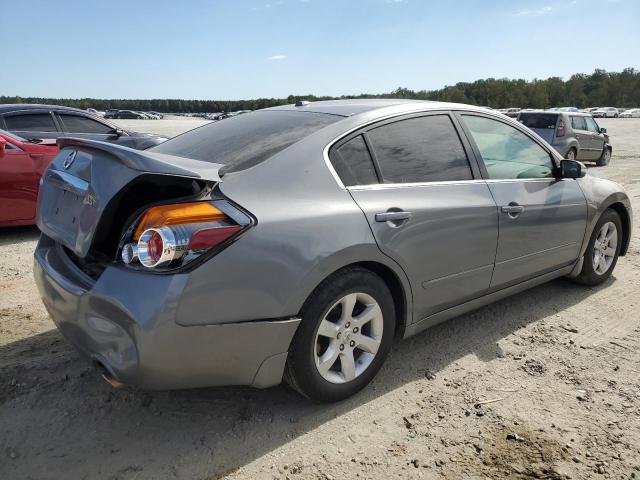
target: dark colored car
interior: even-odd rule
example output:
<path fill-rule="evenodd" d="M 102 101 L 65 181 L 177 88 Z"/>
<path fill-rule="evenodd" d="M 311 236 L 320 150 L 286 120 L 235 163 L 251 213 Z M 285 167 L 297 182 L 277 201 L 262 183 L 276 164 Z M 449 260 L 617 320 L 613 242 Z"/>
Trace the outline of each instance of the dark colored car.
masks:
<path fill-rule="evenodd" d="M 31 104 L 0 104 L 0 128 L 26 139 L 55 139 L 69 137 L 110 142 L 131 148 L 142 150 L 159 144 L 167 140 L 167 137 L 146 133 L 127 131 L 86 111 L 69 107 Z"/>
<path fill-rule="evenodd" d="M 568 276 L 585 285 L 599 285 L 610 277 L 618 259 L 628 249 L 633 217 L 630 200 L 618 184 L 588 174 L 580 162 L 565 159 L 529 129 L 504 115 L 461 104 L 377 99 L 302 103 L 262 110 L 199 127 L 143 152 L 101 142 L 63 140 L 61 153 L 50 163 L 39 193 L 38 224 L 42 234 L 35 253 L 34 275 L 45 306 L 63 335 L 86 356 L 101 366 L 109 381 L 158 389 L 230 385 L 272 386 L 284 379 L 305 396 L 324 401 L 340 400 L 364 387 L 381 367 L 395 337 L 408 337 L 440 322 L 557 277 Z"/>
<path fill-rule="evenodd" d="M 532 130 L 551 145 L 566 159 L 595 162 L 599 166 L 605 166 L 609 164 L 612 153 L 612 148 L 606 129 L 600 127 L 590 114 L 578 112 L 552 111 L 521 112 L 518 117 L 518 121 Z"/>
<path fill-rule="evenodd" d="M 34 143 L 5 131 L 0 130 L 0 226 L 33 225 L 35 221 L 36 207 L 40 178 L 51 160 L 59 151 L 55 141 L 43 141 L 39 143 Z"/>
<path fill-rule="evenodd" d="M 113 118 L 120 119 L 143 119 L 148 118 L 147 116 L 142 113 L 134 111 L 128 110 L 120 110 L 114 114 Z"/>

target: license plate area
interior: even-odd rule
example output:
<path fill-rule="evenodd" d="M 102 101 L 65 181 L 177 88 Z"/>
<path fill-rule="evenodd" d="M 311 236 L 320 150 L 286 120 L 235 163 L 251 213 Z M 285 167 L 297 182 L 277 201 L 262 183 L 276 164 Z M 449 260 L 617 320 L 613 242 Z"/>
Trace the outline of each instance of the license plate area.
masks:
<path fill-rule="evenodd" d="M 89 185 L 86 181 L 67 173 L 56 170 L 47 170 L 45 178 L 41 187 L 41 200 L 39 204 L 41 209 L 40 216 L 46 227 L 48 235 L 53 237 L 68 248 L 75 250 L 78 233 L 80 229 L 80 222 L 82 211 L 85 205 L 85 200 Z"/>

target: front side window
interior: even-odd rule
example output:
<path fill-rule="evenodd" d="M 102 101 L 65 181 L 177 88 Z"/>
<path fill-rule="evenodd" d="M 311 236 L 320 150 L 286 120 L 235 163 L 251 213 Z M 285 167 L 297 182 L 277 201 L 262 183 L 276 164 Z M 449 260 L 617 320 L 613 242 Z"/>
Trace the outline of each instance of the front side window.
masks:
<path fill-rule="evenodd" d="M 62 120 L 64 126 L 64 130 L 69 133 L 85 133 L 108 134 L 112 132 L 113 128 L 105 124 L 84 116 L 65 114 L 60 113 L 59 115 Z"/>
<path fill-rule="evenodd" d="M 599 127 L 593 118 L 589 117 L 586 117 L 586 126 L 588 131 L 596 133 L 599 133 L 600 130 Z"/>
<path fill-rule="evenodd" d="M 582 130 L 587 130 L 587 126 L 585 121 L 585 117 L 579 116 L 571 116 L 571 121 L 572 127 L 575 131 L 575 129 Z"/>
<path fill-rule="evenodd" d="M 484 117 L 469 115 L 462 116 L 478 148 L 490 179 L 510 179 L 549 178 L 553 177 L 553 163 L 549 153 L 529 137 L 515 128 L 502 122 Z"/>
<path fill-rule="evenodd" d="M 382 178 L 385 183 L 406 183 L 469 180 L 473 178 L 468 160 L 460 139 L 448 115 L 432 115 L 399 121 L 381 126 L 368 131 L 367 135 L 375 154 Z"/>
<path fill-rule="evenodd" d="M 364 141 L 361 135 L 359 135 L 337 148 L 331 155 L 331 163 L 345 186 L 364 185 L 377 184 L 378 180 L 370 154 Z"/>
<path fill-rule="evenodd" d="M 49 113 L 43 113 L 39 114 L 29 114 L 9 115 L 5 116 L 5 122 L 8 130 L 17 131 L 49 132 L 56 132 L 57 130 L 52 117 Z"/>

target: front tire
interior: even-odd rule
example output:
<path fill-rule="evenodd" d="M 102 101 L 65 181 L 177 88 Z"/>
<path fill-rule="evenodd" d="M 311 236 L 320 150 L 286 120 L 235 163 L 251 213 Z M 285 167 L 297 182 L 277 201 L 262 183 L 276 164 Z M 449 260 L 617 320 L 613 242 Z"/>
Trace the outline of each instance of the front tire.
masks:
<path fill-rule="evenodd" d="M 606 281 L 611 275 L 616 265 L 618 258 L 622 242 L 622 226 L 619 214 L 611 209 L 607 209 L 602 215 L 598 221 L 593 231 L 586 250 L 582 269 L 580 273 L 574 280 L 578 283 L 591 286 L 599 285 Z"/>
<path fill-rule="evenodd" d="M 380 369 L 391 347 L 395 330 L 395 312 L 393 298 L 386 284 L 378 275 L 364 268 L 354 267 L 336 272 L 321 283 L 308 299 L 302 311 L 302 320 L 292 342 L 285 371 L 285 380 L 291 387 L 310 399 L 321 402 L 333 402 L 345 399 L 365 387 Z"/>
<path fill-rule="evenodd" d="M 612 154 L 611 149 L 609 148 L 605 148 L 602 153 L 600 158 L 596 161 L 596 166 L 607 166 L 610 162 Z"/>

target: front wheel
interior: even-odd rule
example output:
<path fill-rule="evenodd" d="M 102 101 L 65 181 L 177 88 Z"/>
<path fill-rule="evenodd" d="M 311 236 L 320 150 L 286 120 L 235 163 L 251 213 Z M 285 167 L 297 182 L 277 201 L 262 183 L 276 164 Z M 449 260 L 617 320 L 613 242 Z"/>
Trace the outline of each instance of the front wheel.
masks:
<path fill-rule="evenodd" d="M 391 347 L 395 328 L 395 313 L 393 299 L 384 281 L 374 273 L 362 268 L 347 268 L 332 275 L 320 284 L 307 301 L 303 309 L 301 322 L 292 342 L 285 372 L 285 380 L 291 387 L 310 399 L 322 402 L 333 402 L 347 398 L 365 387 L 373 378 L 381 367 Z"/>
<path fill-rule="evenodd" d="M 602 214 L 595 227 L 586 250 L 582 269 L 580 273 L 574 280 L 579 283 L 592 286 L 598 285 L 604 282 L 610 277 L 617 262 L 621 246 L 622 234 L 622 228 L 619 214 L 612 209 L 608 209 Z"/>
<path fill-rule="evenodd" d="M 605 166 L 609 164 L 611 159 L 612 153 L 610 148 L 605 148 L 602 153 L 601 158 L 596 161 L 596 165 L 599 166 Z"/>

